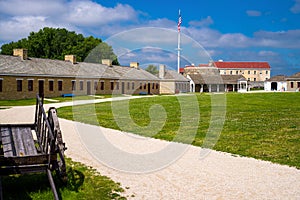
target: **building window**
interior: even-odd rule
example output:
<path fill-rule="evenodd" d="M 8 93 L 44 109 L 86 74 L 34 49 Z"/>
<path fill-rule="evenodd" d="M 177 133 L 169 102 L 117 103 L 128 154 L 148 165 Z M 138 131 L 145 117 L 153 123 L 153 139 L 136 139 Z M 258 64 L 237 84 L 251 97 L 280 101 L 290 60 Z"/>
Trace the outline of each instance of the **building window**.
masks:
<path fill-rule="evenodd" d="M 17 80 L 17 91 L 22 91 L 22 80 Z"/>
<path fill-rule="evenodd" d="M 4 91 L 3 90 L 3 79 L 0 79 L 0 92 Z"/>
<path fill-rule="evenodd" d="M 28 91 L 33 91 L 33 80 L 28 80 Z"/>
<path fill-rule="evenodd" d="M 114 82 L 111 82 L 111 90 L 114 90 Z"/>
<path fill-rule="evenodd" d="M 142 89 L 142 83 L 140 83 L 140 88 L 138 89 Z"/>
<path fill-rule="evenodd" d="M 256 78 L 254 78 L 254 81 L 256 81 Z"/>
<path fill-rule="evenodd" d="M 266 74 L 268 74 L 268 71 L 266 71 Z"/>
<path fill-rule="evenodd" d="M 100 90 L 104 90 L 104 81 L 101 81 L 100 84 Z"/>
<path fill-rule="evenodd" d="M 291 82 L 291 88 L 294 88 L 294 84 L 295 83 Z"/>
<path fill-rule="evenodd" d="M 300 88 L 300 82 L 297 82 L 297 88 Z"/>
<path fill-rule="evenodd" d="M 236 71 L 236 75 L 238 75 L 238 71 Z"/>
<path fill-rule="evenodd" d="M 232 71 L 230 71 L 230 75 L 232 75 Z"/>
<path fill-rule="evenodd" d="M 84 82 L 82 81 L 80 81 L 80 90 L 82 91 L 84 87 Z"/>
<path fill-rule="evenodd" d="M 127 89 L 130 90 L 130 82 L 128 82 L 127 85 Z"/>
<path fill-rule="evenodd" d="M 250 77 L 249 79 L 248 77 L 248 81 L 251 81 Z"/>
<path fill-rule="evenodd" d="M 252 72 L 248 71 L 248 75 L 249 74 Z"/>
<path fill-rule="evenodd" d="M 148 88 L 147 87 L 147 84 L 145 82 L 144 84 L 144 89 Z"/>
<path fill-rule="evenodd" d="M 136 83 L 132 82 L 132 90 L 136 89 L 135 88 L 135 84 Z"/>
<path fill-rule="evenodd" d="M 159 89 L 159 85 L 160 84 L 156 83 L 156 89 Z"/>
<path fill-rule="evenodd" d="M 76 89 L 76 81 L 72 81 L 72 90 L 75 91 Z"/>
<path fill-rule="evenodd" d="M 254 75 L 256 75 L 256 71 L 254 71 Z"/>
<path fill-rule="evenodd" d="M 63 87 L 62 81 L 60 79 L 58 82 L 58 91 L 62 91 Z"/>
<path fill-rule="evenodd" d="M 53 80 L 49 80 L 49 91 L 54 91 L 54 81 Z"/>
<path fill-rule="evenodd" d="M 155 83 L 152 84 L 152 89 L 155 89 Z"/>

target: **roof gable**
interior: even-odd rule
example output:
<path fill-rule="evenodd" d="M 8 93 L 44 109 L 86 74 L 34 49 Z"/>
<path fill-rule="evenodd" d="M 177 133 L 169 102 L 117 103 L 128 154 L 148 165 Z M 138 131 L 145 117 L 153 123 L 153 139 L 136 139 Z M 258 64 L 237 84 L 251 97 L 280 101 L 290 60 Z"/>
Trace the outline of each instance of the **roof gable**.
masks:
<path fill-rule="evenodd" d="M 290 79 L 295 79 L 293 78 L 299 79 L 300 77 L 300 72 L 294 74 L 293 75 L 288 77 Z"/>
<path fill-rule="evenodd" d="M 173 70 L 165 70 L 165 74 L 163 79 L 166 80 L 182 81 L 185 82 L 185 81 L 189 81 L 189 80 L 179 73 Z"/>
<path fill-rule="evenodd" d="M 284 75 L 277 75 L 270 78 L 271 79 L 266 80 L 267 82 L 278 81 L 286 81 L 286 78 L 288 78 Z"/>

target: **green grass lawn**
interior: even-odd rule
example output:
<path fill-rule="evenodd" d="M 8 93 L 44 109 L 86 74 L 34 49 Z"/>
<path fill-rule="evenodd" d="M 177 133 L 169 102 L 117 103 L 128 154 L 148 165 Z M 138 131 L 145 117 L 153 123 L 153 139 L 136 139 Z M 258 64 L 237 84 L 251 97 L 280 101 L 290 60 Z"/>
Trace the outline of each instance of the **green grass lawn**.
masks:
<path fill-rule="evenodd" d="M 212 148 L 216 150 L 269 161 L 296 167 L 300 169 L 300 93 L 262 93 L 250 94 L 228 93 L 226 96 L 226 116 L 222 132 L 217 142 Z M 129 113 L 135 123 L 142 127 L 137 126 L 129 120 L 129 116 L 123 115 L 127 111 L 121 107 L 126 107 L 126 102 L 113 103 L 113 108 L 117 107 L 120 111 L 116 114 L 113 114 L 112 107 L 112 103 L 108 102 L 94 105 L 85 105 L 74 107 L 68 107 L 60 108 L 58 111 L 60 117 L 115 129 L 120 129 L 142 135 L 172 141 L 172 140 L 191 143 L 196 146 L 202 146 L 207 137 L 207 132 L 210 125 L 211 115 L 211 108 L 212 94 L 202 94 L 197 96 L 199 104 L 200 116 L 199 125 L 189 126 L 185 124 L 190 120 L 192 122 L 197 117 L 192 115 L 195 111 L 194 105 L 189 105 L 189 96 L 179 98 L 187 98 L 180 101 L 174 96 L 160 96 L 152 98 L 134 99 L 129 101 Z M 149 115 L 149 109 L 156 104 L 161 105 L 166 111 L 166 119 L 165 123 L 160 123 L 163 119 L 164 115 L 155 115 L 155 111 L 151 113 L 153 117 L 151 122 Z M 196 128 L 196 134 L 192 141 L 188 140 L 188 135 L 193 133 Z M 149 127 L 159 128 L 158 133 L 153 133 Z M 180 137 L 178 137 L 178 130 L 181 124 L 184 126 L 181 130 Z M 181 107 L 189 112 L 181 112 Z M 220 115 L 225 107 L 221 107 Z M 181 115 L 185 123 L 180 123 L 182 121 Z M 185 114 L 190 112 L 191 116 Z"/>
<path fill-rule="evenodd" d="M 54 174 L 54 179 L 58 193 L 60 199 L 68 200 L 79 199 L 94 199 L 109 200 L 114 199 L 118 200 L 127 199 L 121 195 L 124 190 L 120 187 L 120 184 L 114 182 L 110 179 L 108 177 L 102 176 L 95 170 L 89 167 L 83 165 L 77 162 L 74 162 L 67 158 L 67 164 L 68 180 L 67 184 L 63 184 Z M 18 175 L 3 177 L 2 178 L 3 199 L 9 199 L 13 200 L 17 199 L 30 200 L 28 199 L 44 200 L 53 199 L 53 195 L 46 173 L 41 173 L 39 174 L 34 174 Z"/>

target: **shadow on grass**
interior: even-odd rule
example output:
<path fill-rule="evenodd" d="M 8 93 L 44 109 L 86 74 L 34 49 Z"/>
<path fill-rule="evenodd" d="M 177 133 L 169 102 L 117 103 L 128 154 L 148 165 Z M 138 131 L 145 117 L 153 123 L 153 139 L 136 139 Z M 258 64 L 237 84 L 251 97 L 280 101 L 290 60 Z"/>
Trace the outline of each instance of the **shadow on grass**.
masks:
<path fill-rule="evenodd" d="M 52 199 L 54 198 L 48 178 L 46 173 L 36 173 L 34 174 L 14 175 L 2 177 L 2 183 L 3 199 L 11 200 L 20 199 L 24 200 L 39 199 Z M 54 182 L 60 199 L 62 199 L 61 191 L 68 190 L 68 192 L 78 192 L 80 187 L 83 185 L 85 177 L 83 173 L 79 171 L 72 168 L 68 168 L 67 175 L 68 173 L 68 179 L 67 183 L 63 183 L 56 175 L 53 175 Z"/>

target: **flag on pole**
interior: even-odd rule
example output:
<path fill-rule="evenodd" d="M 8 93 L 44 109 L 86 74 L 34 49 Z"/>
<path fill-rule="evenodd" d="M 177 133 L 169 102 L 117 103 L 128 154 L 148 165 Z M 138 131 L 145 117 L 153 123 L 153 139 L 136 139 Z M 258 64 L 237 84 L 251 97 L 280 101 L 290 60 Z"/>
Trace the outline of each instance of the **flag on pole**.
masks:
<path fill-rule="evenodd" d="M 180 28 L 182 21 L 181 13 L 179 9 L 179 13 L 178 24 L 178 30 L 180 33 L 180 29 L 182 28 Z"/>

